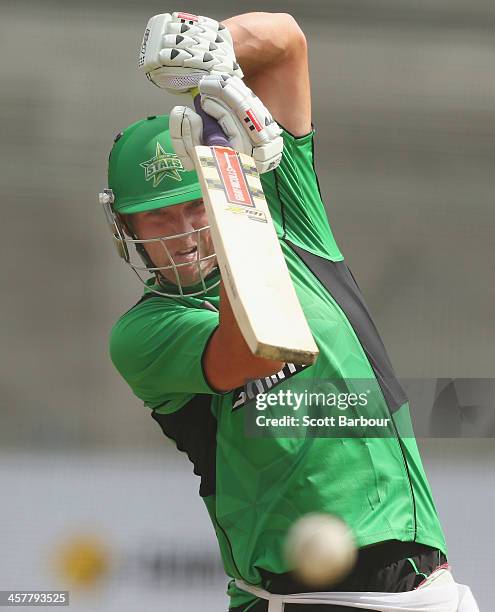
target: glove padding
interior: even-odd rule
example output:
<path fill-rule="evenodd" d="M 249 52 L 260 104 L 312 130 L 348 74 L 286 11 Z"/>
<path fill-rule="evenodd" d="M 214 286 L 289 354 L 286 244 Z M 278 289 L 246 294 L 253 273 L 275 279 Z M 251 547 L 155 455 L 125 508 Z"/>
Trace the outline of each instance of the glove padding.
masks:
<path fill-rule="evenodd" d="M 139 56 L 138 66 L 144 70 L 149 80 L 159 87 L 174 93 L 183 93 L 198 85 L 199 80 L 205 75 L 214 71 L 242 78 L 243 73 L 236 61 L 231 35 L 224 25 L 210 18 L 178 12 L 156 15 L 150 19 L 145 30 Z"/>
<path fill-rule="evenodd" d="M 203 77 L 199 83 L 199 89 L 201 96 L 201 106 L 206 113 L 217 120 L 234 149 L 252 157 L 260 174 L 275 169 L 279 164 L 282 157 L 283 145 L 281 130 L 259 98 L 238 77 L 222 74 L 213 74 Z M 169 125 L 170 133 L 175 151 L 186 169 L 193 169 L 192 152 L 195 146 L 201 145 L 203 124 L 200 116 L 188 107 L 176 106 L 171 110 Z"/>
<path fill-rule="evenodd" d="M 194 163 L 192 157 L 192 152 L 196 146 L 202 145 L 202 141 L 203 123 L 201 118 L 197 113 L 187 106 L 175 106 L 171 111 L 169 115 L 169 131 L 173 147 L 185 170 L 194 170 Z"/>

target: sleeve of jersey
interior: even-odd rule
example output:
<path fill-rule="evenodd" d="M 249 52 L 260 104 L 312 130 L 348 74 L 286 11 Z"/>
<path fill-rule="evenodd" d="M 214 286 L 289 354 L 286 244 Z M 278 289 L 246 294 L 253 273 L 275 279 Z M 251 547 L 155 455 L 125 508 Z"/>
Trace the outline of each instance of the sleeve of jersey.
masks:
<path fill-rule="evenodd" d="M 214 394 L 219 393 L 210 387 L 205 377 L 202 363 L 204 352 L 211 336 L 218 325 L 218 314 L 211 311 L 170 304 L 165 305 L 161 299 L 149 301 L 125 314 L 113 327 L 110 338 L 110 355 L 115 366 L 135 394 L 149 407 L 164 413 L 174 412 L 183 406 L 196 394 Z"/>
<path fill-rule="evenodd" d="M 298 139 L 283 129 L 284 151 L 281 163 L 276 170 L 262 175 L 261 179 L 277 232 L 279 236 L 316 255 L 335 261 L 343 260 L 343 257 L 332 234 L 326 210 L 321 197 L 318 180 L 314 165 L 314 131 Z"/>

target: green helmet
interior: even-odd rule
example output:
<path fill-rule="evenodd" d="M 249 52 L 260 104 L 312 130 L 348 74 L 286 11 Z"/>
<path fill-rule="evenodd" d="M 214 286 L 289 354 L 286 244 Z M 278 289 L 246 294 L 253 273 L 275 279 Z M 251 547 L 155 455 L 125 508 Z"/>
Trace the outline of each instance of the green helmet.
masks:
<path fill-rule="evenodd" d="M 196 171 L 186 171 L 173 149 L 169 132 L 169 116 L 152 116 L 132 124 L 117 136 L 109 157 L 108 172 L 108 187 L 113 191 L 113 211 L 119 213 L 130 214 L 177 204 L 201 198 L 202 194 Z"/>
<path fill-rule="evenodd" d="M 137 213 L 202 199 L 202 194 L 196 171 L 186 171 L 173 149 L 169 132 L 169 116 L 153 116 L 132 124 L 116 137 L 109 157 L 108 170 L 108 187 L 99 194 L 99 201 L 103 208 L 118 253 L 148 288 L 159 295 L 170 297 L 205 295 L 218 286 L 220 280 L 214 251 L 201 252 L 201 244 L 210 231 L 209 225 L 180 234 L 144 239 L 134 235 L 130 226 L 120 215 Z M 191 262 L 176 263 L 168 248 L 170 241 L 186 235 L 190 235 L 197 246 L 197 258 Z M 159 244 L 168 257 L 168 263 L 155 264 L 148 255 L 146 247 L 152 243 Z"/>

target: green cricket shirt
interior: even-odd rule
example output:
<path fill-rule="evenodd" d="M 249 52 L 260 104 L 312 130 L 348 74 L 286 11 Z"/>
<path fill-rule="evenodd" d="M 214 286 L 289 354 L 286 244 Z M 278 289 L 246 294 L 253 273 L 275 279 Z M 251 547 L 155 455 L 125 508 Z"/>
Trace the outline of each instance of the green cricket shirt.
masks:
<path fill-rule="evenodd" d="M 338 515 L 352 527 L 360 547 L 388 540 L 416 541 L 446 551 L 446 545 L 414 437 L 400 434 L 410 428 L 409 406 L 358 287 L 332 235 L 320 193 L 314 167 L 313 133 L 298 139 L 284 131 L 284 156 L 279 168 L 261 177 L 292 280 L 320 352 L 315 364 L 304 368 L 287 364 L 281 373 L 222 395 L 214 391 L 205 378 L 202 363 L 203 352 L 218 323 L 218 314 L 199 298 L 165 298 L 146 291 L 143 300 L 121 317 L 112 330 L 110 348 L 114 365 L 178 449 L 187 454 L 201 480 L 200 491 L 214 526 L 227 575 L 260 585 L 260 569 L 281 574 L 289 570 L 283 557 L 283 539 L 295 519 L 309 512 L 324 511 Z M 366 417 L 391 418 L 387 435 L 369 435 L 366 427 L 356 437 L 309 435 L 299 426 L 297 435 L 277 435 L 276 427 L 261 435 L 251 435 L 256 414 L 279 416 L 296 412 L 277 404 L 262 412 L 256 408 L 256 393 L 285 389 L 354 391 L 356 381 L 369 380 L 376 388 L 365 410 Z M 247 603 L 252 597 L 230 585 L 231 607 Z M 209 303 L 218 308 L 219 295 L 207 298 Z M 357 416 L 360 409 L 350 407 L 348 413 Z M 330 406 L 327 414 L 336 414 L 339 410 Z"/>

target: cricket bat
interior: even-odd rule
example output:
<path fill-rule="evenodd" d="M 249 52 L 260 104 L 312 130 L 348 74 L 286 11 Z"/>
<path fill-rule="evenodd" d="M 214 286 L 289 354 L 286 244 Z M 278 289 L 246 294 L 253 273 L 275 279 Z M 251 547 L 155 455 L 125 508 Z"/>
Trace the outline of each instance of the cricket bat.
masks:
<path fill-rule="evenodd" d="M 203 119 L 203 146 L 195 147 L 194 162 L 201 186 L 220 272 L 235 317 L 241 332 L 253 354 L 260 357 L 298 364 L 313 364 L 318 354 L 318 350 L 295 291 L 273 223 L 254 161 L 251 157 L 233 150 L 217 121 L 205 113 L 201 107 L 198 88 L 191 90 L 196 110 Z"/>

